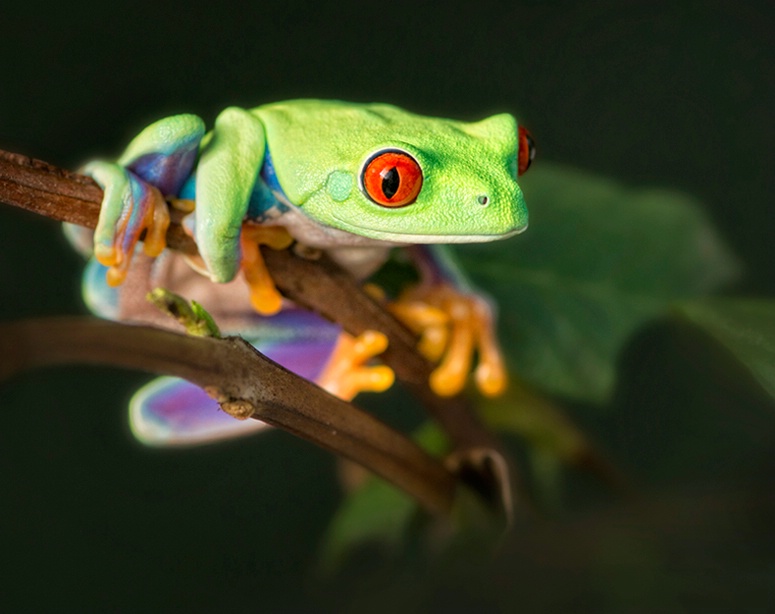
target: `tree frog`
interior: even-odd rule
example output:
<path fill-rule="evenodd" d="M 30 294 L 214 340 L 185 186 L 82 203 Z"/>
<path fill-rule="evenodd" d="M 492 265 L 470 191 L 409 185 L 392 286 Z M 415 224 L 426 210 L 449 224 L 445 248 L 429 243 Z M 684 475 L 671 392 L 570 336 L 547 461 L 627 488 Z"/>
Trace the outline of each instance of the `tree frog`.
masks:
<path fill-rule="evenodd" d="M 94 257 L 85 271 L 84 292 L 87 305 L 99 315 L 116 319 L 164 323 L 143 300 L 145 291 L 159 285 L 202 303 L 226 332 L 239 333 L 275 361 L 348 401 L 362 391 L 381 391 L 392 384 L 392 371 L 372 362 L 385 348 L 385 337 L 374 331 L 353 339 L 334 324 L 290 304 L 279 295 L 262 261 L 258 244 L 284 249 L 293 242 L 323 251 L 363 279 L 380 267 L 392 249 L 405 249 L 419 270 L 421 282 L 389 305 L 394 314 L 420 335 L 420 351 L 439 363 L 430 382 L 437 394 L 453 395 L 465 385 L 475 352 L 478 356 L 475 381 L 484 394 L 498 395 L 506 386 L 506 374 L 494 331 L 494 307 L 470 286 L 443 244 L 488 241 L 510 237 L 527 228 L 527 209 L 517 180 L 533 160 L 535 149 L 531 135 L 507 113 L 471 123 L 416 115 L 391 105 L 293 99 L 248 110 L 232 107 L 222 111 L 209 133 L 200 117 L 186 113 L 163 119 L 147 127 L 133 140 L 117 162 L 93 161 L 83 169 L 105 190 L 100 219 L 91 241 Z M 238 422 L 218 410 L 217 404 L 198 388 L 182 380 L 161 377 L 137 392 L 130 405 L 130 422 L 138 439 L 152 445 L 194 444 L 261 429 L 257 421 Z M 169 218 L 169 206 L 186 214 L 184 223 L 195 239 L 202 258 L 195 261 L 165 250 L 164 237 Z M 136 247 L 142 232 L 145 236 L 142 250 Z"/>

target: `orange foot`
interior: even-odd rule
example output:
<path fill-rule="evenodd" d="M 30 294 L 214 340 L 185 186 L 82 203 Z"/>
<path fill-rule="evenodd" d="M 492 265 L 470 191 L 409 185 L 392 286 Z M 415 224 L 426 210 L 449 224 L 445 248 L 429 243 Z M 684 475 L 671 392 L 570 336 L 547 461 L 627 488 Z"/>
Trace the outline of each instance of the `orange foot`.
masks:
<path fill-rule="evenodd" d="M 478 352 L 478 364 L 474 373 L 474 379 L 480 391 L 487 396 L 493 397 L 501 394 L 507 389 L 508 379 L 502 353 L 494 333 L 494 320 L 491 307 L 485 298 L 476 294 L 464 294 L 449 284 L 427 285 L 417 286 L 404 293 L 397 301 L 388 306 L 389 310 L 409 328 L 420 336 L 418 350 L 431 361 L 440 361 L 430 378 L 430 386 L 439 396 L 451 396 L 463 390 L 472 365 L 474 352 Z"/>
<path fill-rule="evenodd" d="M 272 315 L 280 311 L 282 304 L 282 298 L 275 285 L 270 275 L 260 251 L 260 245 L 266 245 L 273 249 L 284 249 L 290 246 L 293 240 L 285 228 L 279 227 L 270 227 L 252 224 L 243 224 L 241 236 L 242 260 L 242 271 L 250 290 L 250 298 L 251 304 L 256 311 L 263 315 Z"/>
<path fill-rule="evenodd" d="M 386 390 L 394 383 L 394 372 L 388 367 L 383 365 L 369 366 L 365 363 L 380 354 L 387 348 L 388 342 L 387 337 L 381 332 L 369 330 L 355 337 L 345 333 L 341 333 L 331 357 L 322 374 L 317 378 L 316 383 L 330 393 L 346 401 L 350 401 L 361 392 L 381 392 Z"/>

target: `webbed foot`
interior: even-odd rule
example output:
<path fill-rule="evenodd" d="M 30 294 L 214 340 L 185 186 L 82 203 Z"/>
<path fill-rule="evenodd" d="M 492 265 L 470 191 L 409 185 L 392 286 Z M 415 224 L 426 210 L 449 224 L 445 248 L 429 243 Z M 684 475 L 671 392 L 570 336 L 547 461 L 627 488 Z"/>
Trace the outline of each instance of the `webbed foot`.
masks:
<path fill-rule="evenodd" d="M 474 379 L 479 390 L 487 396 L 498 396 L 504 392 L 509 382 L 501 350 L 495 336 L 492 308 L 485 298 L 479 295 L 463 293 L 449 284 L 430 284 L 422 284 L 406 292 L 395 302 L 388 306 L 389 310 L 410 329 L 421 336 L 417 349 L 430 360 L 440 362 L 430 377 L 430 386 L 439 396 L 451 396 L 463 390 L 472 365 L 474 352 L 478 353 L 478 363 L 474 373 Z"/>
<path fill-rule="evenodd" d="M 341 333 L 333 352 L 324 371 L 316 378 L 316 383 L 330 393 L 346 401 L 350 401 L 361 392 L 383 392 L 393 384 L 395 378 L 392 369 L 384 365 L 368 366 L 366 362 L 385 351 L 389 342 L 383 333 L 369 330 L 355 337 L 345 333 Z"/>

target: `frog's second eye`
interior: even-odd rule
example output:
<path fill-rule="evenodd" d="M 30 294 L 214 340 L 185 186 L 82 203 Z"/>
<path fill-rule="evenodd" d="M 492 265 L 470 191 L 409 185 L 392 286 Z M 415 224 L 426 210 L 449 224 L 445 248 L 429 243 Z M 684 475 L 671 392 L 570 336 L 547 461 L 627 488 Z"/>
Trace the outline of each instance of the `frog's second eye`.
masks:
<path fill-rule="evenodd" d="M 370 158 L 364 166 L 361 177 L 363 190 L 370 199 L 377 204 L 386 207 L 401 207 L 414 203 L 421 189 L 423 180 L 422 170 L 416 160 L 405 152 L 394 150 L 380 151 Z"/>
<path fill-rule="evenodd" d="M 519 148 L 518 155 L 518 176 L 520 176 L 527 171 L 536 155 L 536 149 L 535 142 L 530 132 L 522 126 L 519 126 L 518 131 Z"/>

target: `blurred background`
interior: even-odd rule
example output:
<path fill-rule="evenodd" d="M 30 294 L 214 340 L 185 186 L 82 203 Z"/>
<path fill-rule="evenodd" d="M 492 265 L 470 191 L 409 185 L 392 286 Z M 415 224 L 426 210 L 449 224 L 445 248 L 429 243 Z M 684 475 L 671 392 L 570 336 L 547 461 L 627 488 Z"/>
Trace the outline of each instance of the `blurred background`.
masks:
<path fill-rule="evenodd" d="M 565 506 L 554 516 L 512 539 L 493 562 L 473 569 L 460 562 L 430 571 L 381 565 L 379 557 L 331 582 L 320 582 L 312 572 L 316 548 L 340 497 L 331 456 L 283 433 L 190 451 L 147 451 L 130 440 L 125 420 L 126 400 L 146 376 L 109 369 L 60 369 L 26 375 L 0 389 L 3 426 L 0 430 L 0 606 L 12 610 L 129 609 L 376 611 L 435 611 L 456 605 L 487 610 L 634 612 L 730 611 L 767 603 L 775 591 L 775 501 L 773 494 L 775 419 L 767 402 L 722 380 L 712 380 L 676 346 L 669 329 L 659 322 L 633 339 L 621 359 L 624 376 L 611 408 L 571 407 L 571 413 L 642 493 L 638 503 L 625 503 L 580 472 L 569 475 Z M 635 185 L 678 188 L 699 198 L 746 270 L 733 292 L 749 296 L 775 296 L 772 262 L 773 120 L 773 11 L 771 2 L 524 1 L 505 3 L 336 2 L 162 3 L 137 0 L 131 3 L 18 3 L 4 8 L 0 28 L 0 147 L 74 169 L 92 156 L 116 156 L 132 136 L 151 121 L 175 112 L 196 112 L 210 123 L 221 109 L 300 97 L 389 102 L 425 114 L 472 120 L 500 110 L 512 112 L 533 131 L 541 160 L 559 162 Z M 0 207 L 0 315 L 5 319 L 84 312 L 79 295 L 80 258 L 67 247 L 58 225 Z M 365 403 L 388 415 L 391 397 Z"/>

